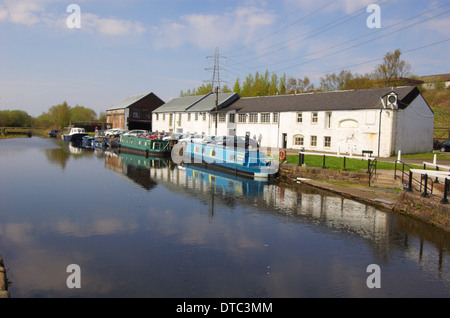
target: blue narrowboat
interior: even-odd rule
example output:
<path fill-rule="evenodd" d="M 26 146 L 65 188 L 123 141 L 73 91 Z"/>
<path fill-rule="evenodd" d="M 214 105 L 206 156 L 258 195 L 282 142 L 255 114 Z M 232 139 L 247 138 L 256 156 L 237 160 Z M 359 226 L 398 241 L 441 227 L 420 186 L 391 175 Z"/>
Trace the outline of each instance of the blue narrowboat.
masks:
<path fill-rule="evenodd" d="M 188 180 L 194 180 L 199 182 L 203 182 L 220 193 L 230 193 L 234 195 L 246 197 L 261 194 L 264 192 L 264 187 L 268 184 L 267 180 L 258 180 L 246 178 L 236 177 L 226 173 L 214 171 L 198 167 L 188 167 L 186 170 L 186 176 Z"/>
<path fill-rule="evenodd" d="M 276 177 L 278 173 L 278 166 L 274 159 L 261 152 L 259 148 L 250 149 L 246 147 L 240 147 L 224 145 L 212 143 L 190 142 L 185 145 L 185 150 L 183 150 L 184 164 L 188 166 L 190 165 L 198 167 L 203 167 L 212 170 L 226 173 L 241 177 L 252 178 L 259 178 L 266 179 Z"/>

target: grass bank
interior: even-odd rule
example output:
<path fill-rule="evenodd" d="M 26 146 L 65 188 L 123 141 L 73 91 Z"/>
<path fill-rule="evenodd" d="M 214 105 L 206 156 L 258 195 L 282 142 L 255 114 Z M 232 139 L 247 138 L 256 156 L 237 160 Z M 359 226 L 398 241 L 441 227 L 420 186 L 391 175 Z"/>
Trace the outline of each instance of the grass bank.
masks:
<path fill-rule="evenodd" d="M 354 159 L 346 157 L 345 162 L 345 168 L 347 171 L 362 172 L 366 172 L 368 169 L 368 160 Z M 344 166 L 344 157 L 339 157 L 325 156 L 325 166 L 327 169 L 338 170 L 343 170 Z M 323 167 L 324 161 L 322 155 L 305 155 L 304 160 L 305 165 L 311 167 Z M 395 170 L 395 164 L 390 162 L 381 161 L 377 161 L 377 169 L 384 170 Z M 286 162 L 294 164 L 298 164 L 299 160 L 299 155 L 287 155 Z M 413 168 L 419 169 L 423 168 L 420 166 L 413 166 Z M 421 159 L 420 157 L 415 159 Z"/>

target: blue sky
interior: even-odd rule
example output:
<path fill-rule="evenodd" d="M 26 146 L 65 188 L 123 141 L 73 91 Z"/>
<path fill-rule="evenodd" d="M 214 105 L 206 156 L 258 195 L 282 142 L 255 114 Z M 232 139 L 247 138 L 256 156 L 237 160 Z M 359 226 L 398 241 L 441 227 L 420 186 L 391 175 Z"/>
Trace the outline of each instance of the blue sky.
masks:
<path fill-rule="evenodd" d="M 34 117 L 65 100 L 70 106 L 81 105 L 102 112 L 126 97 L 152 91 L 166 102 L 179 95 L 180 91 L 194 88 L 211 79 L 214 60 L 207 56 L 213 56 L 216 48 L 220 50 L 220 80 L 232 87 L 237 78 L 244 79 L 249 74 L 269 72 L 300 78 L 307 76 L 318 85 L 321 76 L 344 69 L 361 74 L 371 72 L 387 52 L 398 48 L 405 53 L 401 56 L 411 64 L 413 73 L 419 75 L 450 73 L 450 1 L 406 0 L 247 0 L 59 0 L 0 0 L 0 109 L 22 109 Z M 66 22 L 71 13 L 66 11 L 71 3 L 80 7 L 81 28 L 69 28 Z M 373 12 L 366 12 L 369 4 L 378 4 L 380 8 L 381 28 L 368 28 L 367 20 Z"/>

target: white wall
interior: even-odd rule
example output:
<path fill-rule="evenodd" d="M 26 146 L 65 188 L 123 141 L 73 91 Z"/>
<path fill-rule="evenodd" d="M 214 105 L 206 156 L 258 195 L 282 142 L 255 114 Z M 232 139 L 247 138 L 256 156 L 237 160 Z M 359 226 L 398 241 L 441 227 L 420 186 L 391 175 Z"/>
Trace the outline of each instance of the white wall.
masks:
<path fill-rule="evenodd" d="M 261 147 L 283 148 L 282 135 L 287 133 L 287 148 L 294 149 L 303 148 L 308 151 L 361 155 L 363 150 L 372 150 L 374 156 L 389 157 L 401 150 L 403 154 L 427 152 L 432 150 L 434 116 L 421 94 L 405 110 L 381 109 L 350 110 L 340 111 L 317 111 L 317 122 L 312 122 L 312 111 L 302 111 L 302 123 L 297 122 L 297 112 L 283 112 L 278 114 L 278 123 L 273 122 L 274 113 L 270 113 L 270 123 L 261 123 L 261 114 L 258 114 L 258 123 L 249 123 L 249 115 L 246 123 L 238 123 L 238 114 L 233 111 L 227 113 L 226 122 L 218 122 L 217 135 L 230 135 L 230 129 L 236 129 L 236 136 L 245 136 L 248 131 L 251 138 L 261 139 Z M 205 122 L 199 114 L 199 120 L 195 122 L 195 113 L 191 113 L 191 121 L 187 120 L 187 113 L 182 113 L 181 125 L 178 124 L 178 112 L 174 117 L 172 126 L 169 126 L 169 114 L 164 115 L 166 120 L 162 120 L 163 115 L 159 113 L 159 121 L 155 120 L 154 114 L 153 130 L 177 132 L 177 128 L 183 128 L 183 133 L 193 133 L 211 135 L 215 135 L 215 123 L 208 112 Z M 294 136 L 304 136 L 304 145 L 294 145 Z M 235 123 L 229 123 L 229 113 L 235 113 Z M 317 136 L 317 144 L 312 147 L 311 142 L 312 136 Z M 332 138 L 329 147 L 325 147 L 325 137 Z M 326 117 L 331 114 L 329 126 Z"/>
<path fill-rule="evenodd" d="M 390 155 L 396 155 L 400 149 L 402 154 L 431 152 L 433 149 L 434 115 L 424 99 L 420 94 L 405 110 L 399 110 L 397 114 L 397 126 L 396 133 L 393 137 L 393 153 Z"/>

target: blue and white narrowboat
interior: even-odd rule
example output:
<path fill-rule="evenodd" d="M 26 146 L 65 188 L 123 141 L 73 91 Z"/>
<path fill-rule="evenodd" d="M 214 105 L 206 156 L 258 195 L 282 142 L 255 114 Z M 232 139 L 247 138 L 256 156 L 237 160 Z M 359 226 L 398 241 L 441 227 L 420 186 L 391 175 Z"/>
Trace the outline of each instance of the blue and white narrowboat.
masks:
<path fill-rule="evenodd" d="M 186 144 L 184 151 L 183 149 L 184 164 L 188 166 L 190 165 L 230 174 L 237 176 L 249 178 L 259 178 L 266 179 L 276 177 L 278 173 L 278 166 L 276 161 L 262 152 L 258 148 L 248 149 L 248 147 L 240 147 L 223 145 L 211 143 L 192 142 Z"/>

